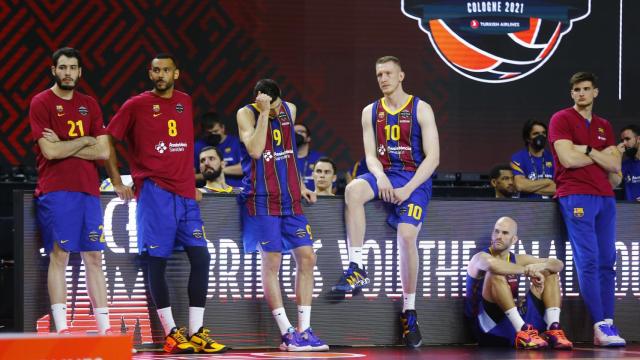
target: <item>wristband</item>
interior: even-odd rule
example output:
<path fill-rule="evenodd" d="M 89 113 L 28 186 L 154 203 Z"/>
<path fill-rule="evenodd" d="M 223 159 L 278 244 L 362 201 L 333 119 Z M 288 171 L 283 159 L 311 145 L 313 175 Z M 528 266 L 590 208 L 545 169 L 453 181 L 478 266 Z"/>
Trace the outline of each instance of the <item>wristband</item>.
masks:
<path fill-rule="evenodd" d="M 587 155 L 589 155 L 592 150 L 592 147 L 591 146 L 587 146 L 585 153 Z"/>

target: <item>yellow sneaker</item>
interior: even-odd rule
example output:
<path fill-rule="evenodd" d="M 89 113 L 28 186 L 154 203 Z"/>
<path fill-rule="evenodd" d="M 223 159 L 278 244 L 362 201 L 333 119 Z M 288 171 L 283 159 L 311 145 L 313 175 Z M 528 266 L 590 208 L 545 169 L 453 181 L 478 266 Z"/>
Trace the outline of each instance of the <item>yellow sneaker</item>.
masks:
<path fill-rule="evenodd" d="M 192 335 L 189 342 L 193 345 L 197 352 L 210 353 L 222 353 L 230 349 L 222 344 L 218 343 L 209 337 L 209 329 L 202 327 L 196 332 Z"/>
<path fill-rule="evenodd" d="M 175 354 L 185 354 L 192 353 L 196 352 L 196 347 L 190 342 L 186 338 L 184 334 L 185 332 L 185 328 L 178 329 L 174 327 L 168 335 L 166 336 L 164 345 L 163 350 L 168 353 Z"/>

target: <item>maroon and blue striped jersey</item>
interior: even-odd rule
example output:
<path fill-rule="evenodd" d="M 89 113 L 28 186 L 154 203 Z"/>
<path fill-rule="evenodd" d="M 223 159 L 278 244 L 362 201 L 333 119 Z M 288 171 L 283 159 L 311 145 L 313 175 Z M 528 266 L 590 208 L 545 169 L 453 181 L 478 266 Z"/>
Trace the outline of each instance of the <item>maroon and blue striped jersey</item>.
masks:
<path fill-rule="evenodd" d="M 372 117 L 373 127 L 375 134 L 377 158 L 381 162 L 384 171 L 393 170 L 416 171 L 418 167 L 425 157 L 422 144 L 422 134 L 420 125 L 417 119 L 417 109 L 420 99 L 414 96 L 410 95 L 406 103 L 399 109 L 395 111 L 391 111 L 385 104 L 384 98 L 376 101 L 372 105 Z"/>
<path fill-rule="evenodd" d="M 248 153 L 243 143 L 242 148 L 242 158 L 241 162 L 244 176 L 242 196 L 250 216 L 267 215 L 278 216 L 303 214 L 301 203 L 301 191 L 297 165 L 297 148 L 295 142 L 294 125 L 290 110 L 286 102 L 282 101 L 282 105 L 278 108 L 277 115 L 269 118 L 266 141 L 262 156 L 258 159 L 252 158 Z M 259 114 L 256 104 L 251 104 L 245 106 L 252 111 L 257 122 Z"/>

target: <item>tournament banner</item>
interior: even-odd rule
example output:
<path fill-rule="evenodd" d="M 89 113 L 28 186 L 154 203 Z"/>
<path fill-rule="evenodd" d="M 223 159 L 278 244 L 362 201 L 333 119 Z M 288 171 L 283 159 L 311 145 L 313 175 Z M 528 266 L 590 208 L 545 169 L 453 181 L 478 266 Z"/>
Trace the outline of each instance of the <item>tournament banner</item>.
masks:
<path fill-rule="evenodd" d="M 513 251 L 541 257 L 557 257 L 564 260 L 562 323 L 572 341 L 591 341 L 592 324 L 581 299 L 571 251 L 557 205 L 550 201 L 445 199 L 431 201 L 418 241 L 419 270 L 416 304 L 425 344 L 456 344 L 473 342 L 463 315 L 466 267 L 471 256 L 488 245 L 495 220 L 503 215 L 513 217 L 519 224 L 519 241 Z M 314 271 L 315 282 L 311 323 L 315 333 L 332 345 L 391 345 L 400 343 L 401 329 L 399 318 L 402 302 L 395 231 L 386 224 L 386 213 L 382 202 L 373 202 L 366 205 L 365 263 L 371 282 L 361 293 L 343 298 L 331 293 L 331 287 L 349 263 L 343 216 L 344 199 L 340 197 L 321 197 L 316 204 L 304 206 L 311 227 L 317 261 Z M 261 259 L 255 254 L 243 254 L 238 203 L 234 196 L 206 194 L 200 204 L 211 258 L 205 325 L 211 327 L 214 339 L 231 346 L 276 346 L 279 342 L 277 327 L 263 297 L 259 267 Z M 110 193 L 100 196 L 104 212 L 104 266 L 112 326 L 121 332 L 133 334 L 136 345 L 161 342 L 163 335 L 146 283 L 145 258 L 138 255 L 135 217 L 136 201 L 124 202 Z M 16 321 L 18 330 L 42 333 L 52 331 L 46 282 L 48 259 L 41 247 L 36 225 L 32 194 L 17 190 L 14 194 L 16 222 Z M 640 295 L 640 240 L 639 205 L 621 202 L 617 204 L 616 323 L 628 341 L 640 341 L 640 335 L 633 331 L 640 318 L 637 308 Z M 74 331 L 95 332 L 95 324 L 86 290 L 85 271 L 78 255 L 73 255 L 67 270 L 68 296 L 68 319 Z M 172 307 L 177 324 L 184 326 L 188 323 L 188 302 L 187 285 L 190 268 L 185 252 L 176 251 L 169 261 L 167 271 Z M 295 262 L 290 255 L 284 255 L 280 277 L 287 312 L 292 323 L 296 325 L 295 282 Z M 520 296 L 527 291 L 528 281 L 521 281 Z"/>

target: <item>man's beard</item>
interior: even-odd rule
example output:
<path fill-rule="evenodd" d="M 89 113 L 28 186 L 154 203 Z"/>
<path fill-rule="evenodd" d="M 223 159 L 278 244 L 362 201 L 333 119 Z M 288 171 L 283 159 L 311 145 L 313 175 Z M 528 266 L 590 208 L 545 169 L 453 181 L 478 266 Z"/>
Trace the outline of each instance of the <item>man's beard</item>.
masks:
<path fill-rule="evenodd" d="M 222 166 L 217 169 L 209 168 L 208 166 L 203 173 L 203 178 L 207 181 L 214 181 L 218 179 L 221 176 L 222 172 Z"/>
<path fill-rule="evenodd" d="M 163 81 L 164 83 L 164 88 L 160 88 L 158 85 L 158 82 L 160 81 L 155 81 L 154 84 L 154 88 L 156 92 L 160 93 L 164 93 L 173 88 L 173 82 Z"/>
<path fill-rule="evenodd" d="M 59 88 L 63 90 L 74 90 L 76 86 L 77 82 L 77 80 L 72 83 L 72 85 L 65 85 L 59 77 L 55 76 L 54 75 L 55 81 L 56 83 Z"/>

